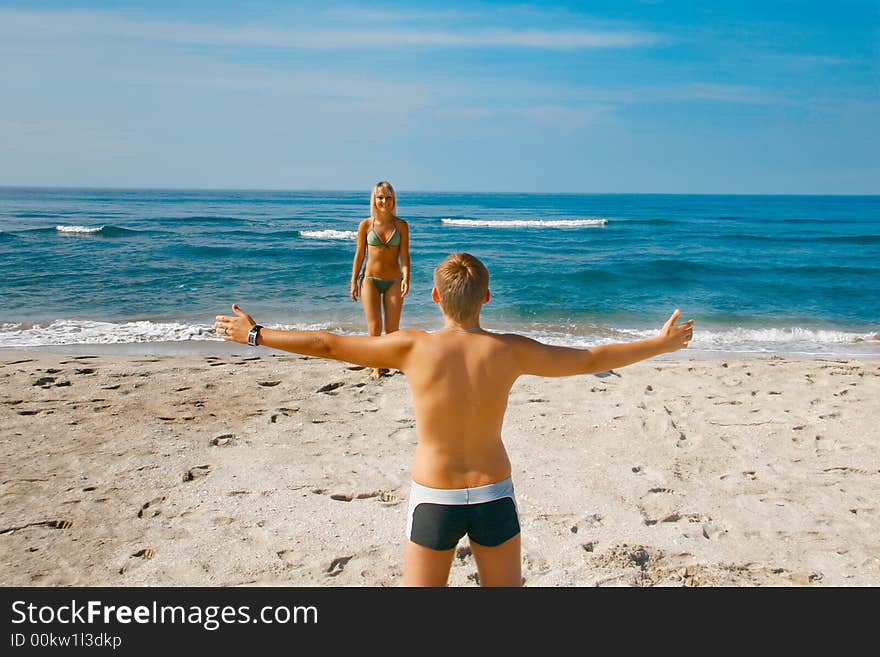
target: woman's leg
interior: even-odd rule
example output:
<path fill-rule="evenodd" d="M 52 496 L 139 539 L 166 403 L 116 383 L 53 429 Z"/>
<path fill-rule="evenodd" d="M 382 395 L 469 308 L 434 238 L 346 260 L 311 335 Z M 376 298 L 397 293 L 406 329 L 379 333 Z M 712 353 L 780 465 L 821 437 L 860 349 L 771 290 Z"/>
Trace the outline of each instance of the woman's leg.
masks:
<path fill-rule="evenodd" d="M 424 547 L 407 539 L 405 548 L 403 572 L 403 586 L 426 587 L 439 587 L 446 586 L 455 551 L 455 547 L 448 550 L 435 550 Z"/>
<path fill-rule="evenodd" d="M 521 546 L 520 533 L 499 545 L 491 547 L 483 546 L 470 539 L 470 545 L 477 565 L 481 586 L 496 587 L 522 587 L 521 564 Z"/>
<path fill-rule="evenodd" d="M 383 300 L 384 312 L 384 324 L 385 334 L 397 331 L 399 327 L 403 301 L 401 294 L 401 281 L 398 280 L 385 292 Z"/>
<path fill-rule="evenodd" d="M 382 296 L 382 300 L 384 313 L 384 332 L 387 334 L 397 331 L 399 327 L 401 313 L 403 301 L 401 294 L 401 281 L 399 280 L 391 285 Z M 384 375 L 389 370 L 380 370 Z"/>
<path fill-rule="evenodd" d="M 378 336 L 382 334 L 382 317 L 381 313 L 382 297 L 371 280 L 364 278 L 361 285 L 361 301 L 363 305 L 367 326 L 368 335 L 373 336 Z M 378 379 L 380 374 L 379 370 L 374 368 L 371 374 L 372 378 Z"/>

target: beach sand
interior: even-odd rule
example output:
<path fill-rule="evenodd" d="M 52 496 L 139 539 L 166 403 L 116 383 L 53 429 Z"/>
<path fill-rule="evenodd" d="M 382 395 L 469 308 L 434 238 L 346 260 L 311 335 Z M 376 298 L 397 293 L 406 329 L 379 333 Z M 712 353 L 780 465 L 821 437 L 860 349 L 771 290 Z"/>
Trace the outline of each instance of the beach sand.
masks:
<path fill-rule="evenodd" d="M 366 371 L 342 363 L 241 348 L 238 355 L 151 356 L 96 354 L 84 346 L 72 354 L 0 350 L 0 463 L 0 584 L 7 586 L 400 586 L 410 461 L 417 440 L 411 400 L 403 373 L 371 382 Z M 880 577 L 880 360 L 760 358 L 701 360 L 681 358 L 659 358 L 601 375 L 555 379 L 521 378 L 512 391 L 504 429 L 521 515 L 525 586 L 878 586 Z M 476 565 L 462 540 L 448 582 L 454 586 L 476 586 Z"/>

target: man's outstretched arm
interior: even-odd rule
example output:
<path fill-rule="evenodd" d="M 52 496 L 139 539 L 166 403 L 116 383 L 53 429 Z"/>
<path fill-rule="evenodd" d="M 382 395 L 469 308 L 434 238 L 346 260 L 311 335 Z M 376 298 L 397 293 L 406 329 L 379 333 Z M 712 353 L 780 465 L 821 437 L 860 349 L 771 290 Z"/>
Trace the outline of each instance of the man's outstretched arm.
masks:
<path fill-rule="evenodd" d="M 413 344 L 415 331 L 399 331 L 379 337 L 359 336 L 344 336 L 325 331 L 291 331 L 263 328 L 259 332 L 258 345 L 310 356 L 344 361 L 367 367 L 399 369 L 405 371 L 406 360 Z M 215 329 L 225 340 L 246 344 L 249 331 L 257 323 L 234 303 L 232 309 L 235 316 L 215 316 Z"/>
<path fill-rule="evenodd" d="M 586 350 L 548 345 L 524 338 L 519 343 L 517 353 L 523 374 L 554 377 L 594 373 L 621 367 L 662 354 L 685 348 L 692 338 L 694 319 L 680 324 L 674 324 L 680 318 L 680 310 L 675 310 L 662 328 L 658 336 L 650 339 L 632 342 L 597 346 Z"/>

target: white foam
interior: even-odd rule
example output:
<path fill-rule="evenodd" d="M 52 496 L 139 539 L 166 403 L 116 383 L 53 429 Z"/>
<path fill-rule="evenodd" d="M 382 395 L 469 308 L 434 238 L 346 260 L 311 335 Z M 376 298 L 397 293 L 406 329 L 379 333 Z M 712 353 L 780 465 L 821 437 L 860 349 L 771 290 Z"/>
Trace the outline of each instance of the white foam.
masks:
<path fill-rule="evenodd" d="M 304 230 L 299 232 L 300 236 L 304 238 L 317 239 L 346 240 L 357 240 L 357 232 L 353 231 L 341 231 L 328 229 L 326 230 Z"/>
<path fill-rule="evenodd" d="M 62 233 L 83 234 L 89 234 L 99 232 L 103 230 L 104 226 L 93 227 L 73 225 L 75 226 L 67 226 L 57 225 L 55 230 Z"/>
<path fill-rule="evenodd" d="M 142 321 L 116 323 L 81 320 L 56 320 L 43 326 L 6 322 L 0 323 L 0 347 L 28 347 L 94 344 L 130 344 L 160 342 L 219 342 L 223 337 L 214 334 L 213 325 Z M 726 353 L 780 353 L 814 355 L 880 356 L 880 332 L 865 333 L 801 328 L 758 328 L 702 329 L 698 326 L 689 347 L 689 352 Z M 544 327 L 540 325 L 493 327 L 488 320 L 485 324 L 488 330 L 517 332 L 549 344 L 582 348 L 655 337 L 660 329 L 614 329 L 609 327 L 580 325 Z M 272 324 L 274 328 L 289 330 L 327 330 L 343 334 L 363 334 L 363 329 L 357 324 L 343 324 L 334 321 L 321 323 Z M 428 321 L 423 328 L 436 330 L 436 322 Z"/>
<path fill-rule="evenodd" d="M 22 324 L 3 323 L 0 327 L 0 347 L 26 347 L 92 344 L 127 344 L 159 342 L 206 341 L 223 341 L 222 337 L 215 333 L 212 325 L 205 325 L 141 321 L 117 323 L 82 320 L 57 320 L 45 325 L 35 325 L 21 329 Z M 285 330 L 330 330 L 341 332 L 339 324 L 315 324 L 272 325 Z"/>
<path fill-rule="evenodd" d="M 200 339 L 208 332 L 209 327 L 203 327 L 172 323 L 167 324 L 144 321 L 117 323 L 76 320 L 57 320 L 44 326 L 38 324 L 26 329 L 10 330 L 4 326 L 0 332 L 0 347 L 18 347 L 75 344 L 113 344 Z"/>
<path fill-rule="evenodd" d="M 854 344 L 873 343 L 880 347 L 880 333 L 862 333 L 793 327 L 783 328 L 750 328 L 734 327 L 729 329 L 711 330 L 702 330 L 697 327 L 694 332 L 694 340 L 699 339 L 702 343 L 713 344 L 718 346 L 748 344 L 757 344 L 772 345 L 806 343 L 829 345 L 838 344 Z M 656 336 L 657 331 L 630 331 L 637 338 Z"/>
<path fill-rule="evenodd" d="M 522 220 L 518 219 L 504 220 L 484 220 L 462 219 L 442 218 L 441 222 L 445 225 L 471 227 L 514 228 L 528 227 L 547 228 L 565 228 L 596 227 L 605 226 L 608 220 L 601 218 L 591 218 L 556 220 Z"/>
<path fill-rule="evenodd" d="M 880 333 L 863 333 L 793 327 L 789 328 L 751 328 L 733 327 L 728 329 L 704 330 L 697 327 L 688 348 L 691 351 L 719 353 L 782 353 L 812 355 L 825 355 L 880 356 Z M 528 330 L 523 333 L 535 339 L 554 345 L 585 348 L 606 344 L 651 338 L 658 334 L 659 329 L 604 329 L 585 333 L 557 330 Z"/>

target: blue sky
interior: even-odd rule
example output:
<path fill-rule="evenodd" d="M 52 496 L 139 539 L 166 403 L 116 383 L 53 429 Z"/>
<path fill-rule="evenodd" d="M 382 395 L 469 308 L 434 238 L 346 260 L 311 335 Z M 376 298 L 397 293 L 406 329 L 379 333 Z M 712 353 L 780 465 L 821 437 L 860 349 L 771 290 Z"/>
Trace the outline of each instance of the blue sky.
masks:
<path fill-rule="evenodd" d="M 386 178 L 402 190 L 527 192 L 880 194 L 880 2 L 695 2 L 465 3 L 129 2 L 0 2 L 0 185 L 284 189 L 361 189 Z"/>

